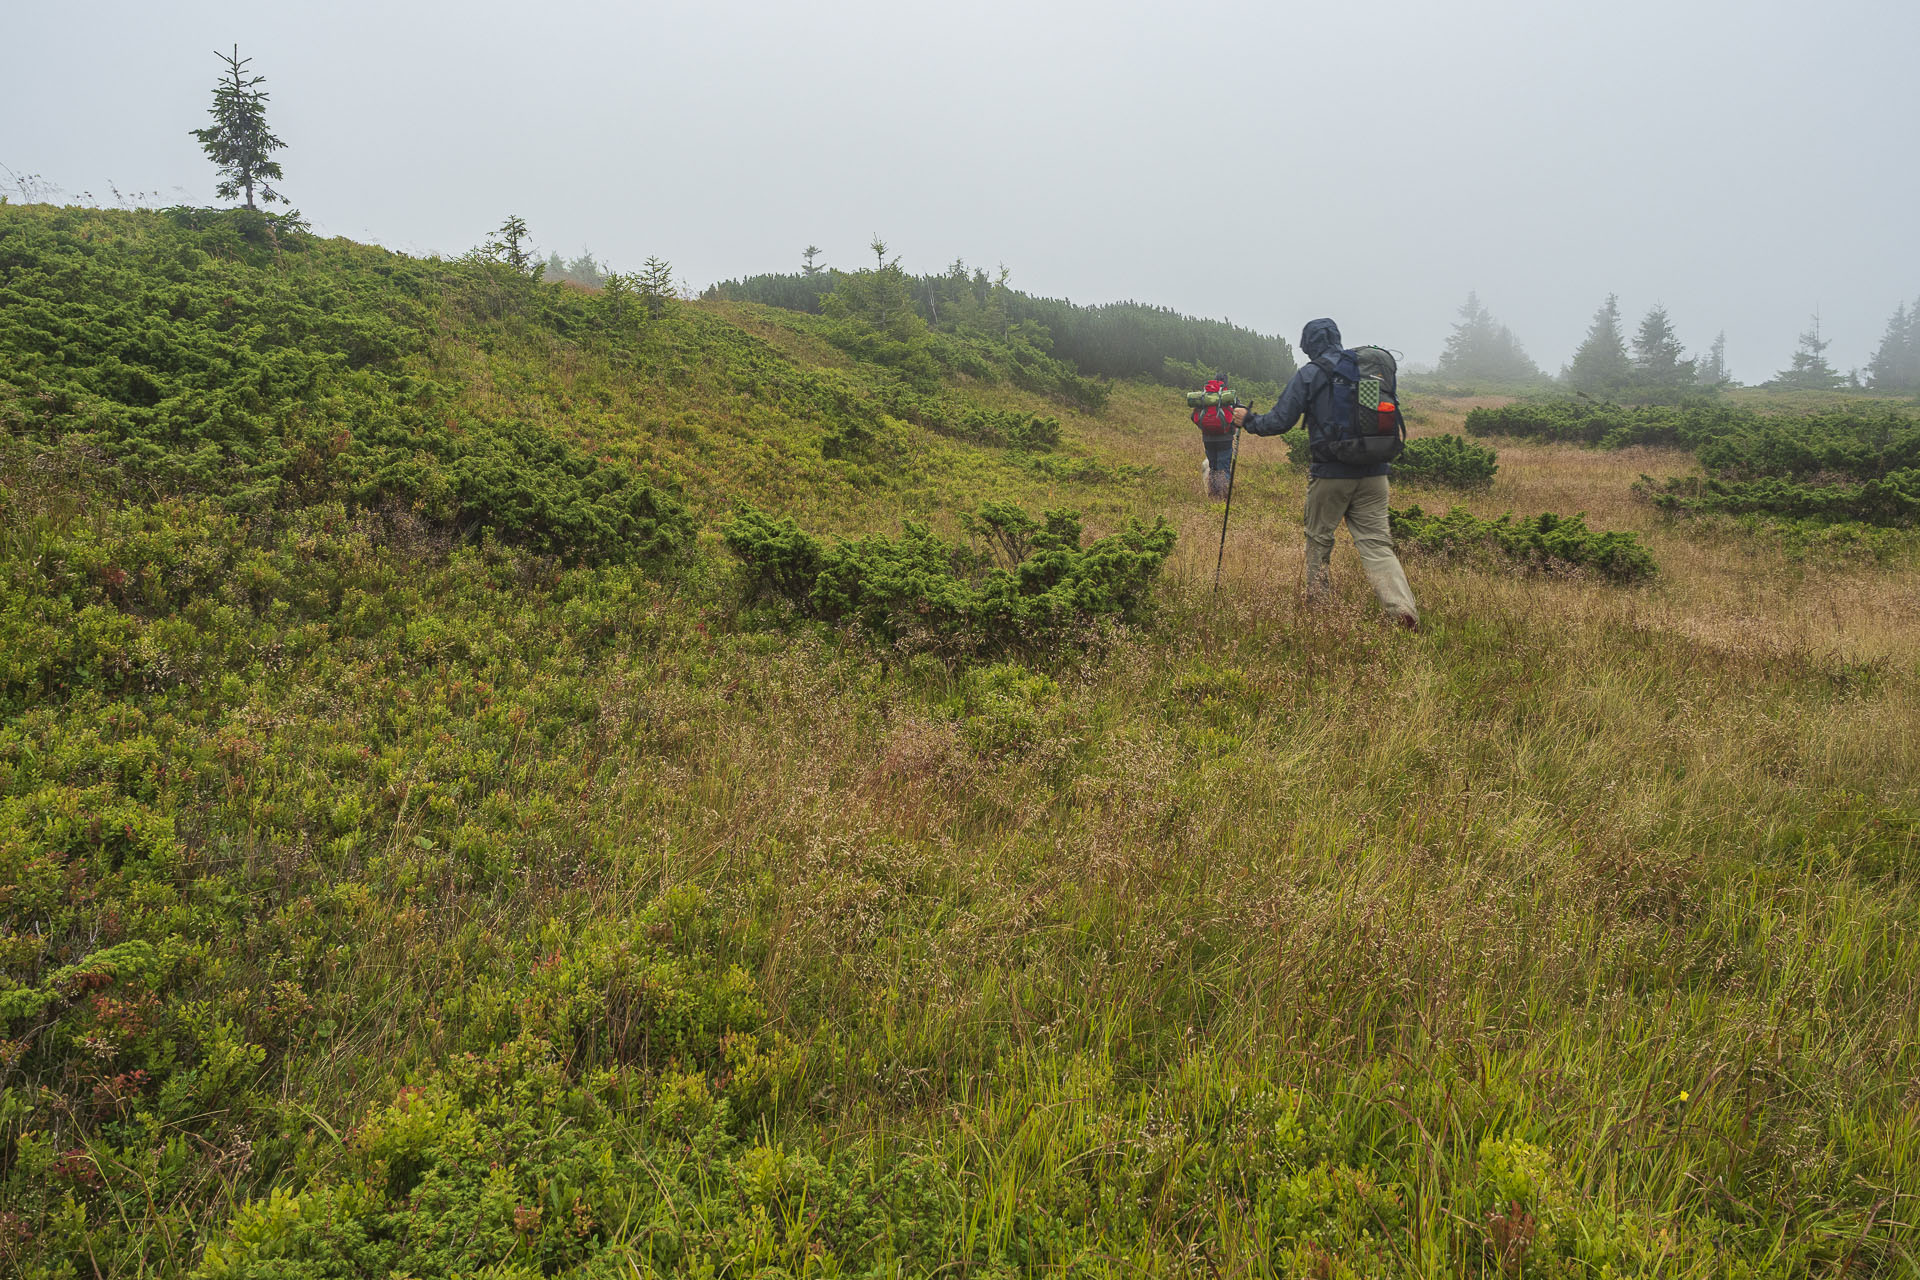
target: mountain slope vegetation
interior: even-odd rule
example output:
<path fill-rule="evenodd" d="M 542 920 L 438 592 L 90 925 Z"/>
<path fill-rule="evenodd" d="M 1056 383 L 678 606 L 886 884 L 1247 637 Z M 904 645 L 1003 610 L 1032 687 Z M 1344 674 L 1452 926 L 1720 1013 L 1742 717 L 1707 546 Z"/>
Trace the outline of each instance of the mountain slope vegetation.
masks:
<path fill-rule="evenodd" d="M 1825 557 L 1674 523 L 1625 496 L 1634 473 L 1696 467 L 1678 452 L 1504 442 L 1494 475 L 1435 529 L 1566 530 L 1554 512 L 1643 539 L 1662 569 L 1650 586 L 1405 549 L 1429 626 L 1416 637 L 1377 626 L 1344 550 L 1338 601 L 1310 610 L 1297 599 L 1299 480 L 1280 441 L 1244 443 L 1221 592 L 1210 595 L 1220 518 L 1191 478 L 1200 453 L 1176 396 L 1151 379 L 1100 382 L 1014 341 L 731 301 L 654 300 L 306 236 L 257 215 L 0 208 L 0 1261 L 21 1277 L 837 1275 L 1776 1276 L 1904 1273 L 1918 1252 L 1920 573 L 1912 562 Z M 1412 405 L 1416 435 L 1457 429 L 1464 405 Z"/>

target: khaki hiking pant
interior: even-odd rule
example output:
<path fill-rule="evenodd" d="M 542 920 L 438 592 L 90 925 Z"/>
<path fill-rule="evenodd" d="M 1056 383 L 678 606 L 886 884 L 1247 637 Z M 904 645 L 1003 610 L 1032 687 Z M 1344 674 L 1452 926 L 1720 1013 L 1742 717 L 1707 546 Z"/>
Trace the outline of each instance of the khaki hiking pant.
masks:
<path fill-rule="evenodd" d="M 1343 518 L 1381 608 L 1390 616 L 1402 616 L 1417 622 L 1418 613 L 1405 573 L 1394 551 L 1388 519 L 1389 484 L 1386 476 L 1349 479 L 1310 477 L 1305 505 L 1306 579 L 1309 598 L 1323 597 L 1331 591 L 1329 560 L 1334 546 L 1334 536 Z"/>

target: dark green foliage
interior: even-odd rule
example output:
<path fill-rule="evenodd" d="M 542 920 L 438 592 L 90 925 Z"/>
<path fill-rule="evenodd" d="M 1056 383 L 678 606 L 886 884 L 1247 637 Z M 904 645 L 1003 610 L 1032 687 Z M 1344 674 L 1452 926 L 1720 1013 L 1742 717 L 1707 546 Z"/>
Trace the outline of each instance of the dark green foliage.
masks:
<path fill-rule="evenodd" d="M 1130 302 L 1088 306 L 1030 295 L 1007 287 L 1004 271 L 998 280 L 958 262 L 941 275 L 901 278 L 915 313 L 936 331 L 1003 342 L 1015 335 L 1014 350 L 1026 345 L 1087 377 L 1145 377 L 1180 386 L 1192 380 L 1183 372 L 1168 373 L 1167 360 L 1230 374 L 1244 382 L 1284 383 L 1296 367 L 1289 343 L 1226 322 L 1185 316 L 1168 309 Z M 703 296 L 748 301 L 816 313 L 853 278 L 845 272 L 825 271 L 814 274 L 765 274 L 714 284 Z"/>
<path fill-rule="evenodd" d="M 523 218 L 510 214 L 503 223 L 476 252 L 480 259 L 501 263 L 517 274 L 539 276 L 542 266 L 532 251 L 529 228 Z"/>
<path fill-rule="evenodd" d="M 1592 445 L 1609 449 L 1641 444 L 1693 449 L 1710 470 L 1726 475 L 1806 477 L 1828 472 L 1863 480 L 1920 464 L 1920 417 L 1886 405 L 1800 415 L 1764 413 L 1710 400 L 1675 406 L 1624 406 L 1577 400 L 1546 400 L 1471 410 L 1465 422 L 1468 433 Z"/>
<path fill-rule="evenodd" d="M 444 472 L 455 508 L 447 513 L 467 527 L 487 525 L 539 552 L 576 560 L 667 560 L 691 544 L 693 519 L 678 499 L 639 478 L 629 467 L 595 458 L 523 423 L 506 421 L 468 439 L 452 441 Z M 431 492 L 425 476 L 420 491 Z"/>
<path fill-rule="evenodd" d="M 1467 491 L 1483 490 L 1489 487 L 1498 468 L 1496 452 L 1490 447 L 1469 441 L 1464 436 L 1449 434 L 1408 439 L 1403 454 L 1392 463 L 1392 477 L 1397 482 Z M 1286 434 L 1290 462 L 1297 470 L 1306 470 L 1310 464 L 1309 437 L 1303 429 Z"/>
<path fill-rule="evenodd" d="M 944 396 L 926 397 L 904 395 L 890 398 L 889 409 L 905 420 L 916 422 L 944 435 L 971 442 L 1041 452 L 1054 448 L 1060 440 L 1060 425 L 1057 418 L 1010 410 L 989 409 Z"/>
<path fill-rule="evenodd" d="M 1590 572 L 1616 583 L 1627 584 L 1650 579 L 1657 571 L 1654 560 L 1631 531 L 1596 532 L 1587 528 L 1583 514 L 1566 517 L 1548 513 L 1516 520 L 1510 513 L 1490 521 L 1457 507 L 1442 515 L 1429 515 L 1417 506 L 1389 513 L 1394 538 L 1422 553 L 1449 557 L 1490 555 L 1532 570 L 1547 572 Z"/>
<path fill-rule="evenodd" d="M 1498 468 L 1496 451 L 1487 446 L 1471 442 L 1461 435 L 1446 434 L 1407 440 L 1405 452 L 1391 465 L 1394 479 L 1407 483 L 1471 491 L 1489 488 Z"/>
<path fill-rule="evenodd" d="M 1552 442 L 1573 442 L 1613 449 L 1633 445 L 1662 445 L 1686 448 L 1720 430 L 1732 430 L 1759 417 L 1751 412 L 1708 401 L 1681 406 L 1625 406 L 1593 399 L 1524 400 L 1503 406 L 1475 408 L 1467 415 L 1465 426 L 1469 435 L 1499 435 Z"/>
<path fill-rule="evenodd" d="M 1825 355 L 1832 341 L 1821 337 L 1820 320 L 1817 314 L 1811 318 L 1810 328 L 1799 336 L 1799 344 L 1787 369 L 1781 371 L 1766 385 L 1786 389 L 1813 390 L 1833 390 L 1843 385 L 1847 380 L 1832 368 Z"/>
<path fill-rule="evenodd" d="M 1658 485 L 1646 480 L 1636 490 L 1672 511 L 1718 511 L 1902 526 L 1913 523 L 1911 476 L 1920 472 L 1920 417 L 1886 406 L 1803 415 L 1765 414 L 1724 404 L 1706 403 L 1668 407 L 1629 407 L 1573 401 L 1544 401 L 1473 410 L 1466 420 L 1468 432 L 1585 443 L 1610 448 L 1643 443 L 1692 449 L 1710 476 L 1705 482 L 1681 478 Z"/>
<path fill-rule="evenodd" d="M 433 341 L 436 296 L 478 285 L 475 300 L 492 295 L 495 268 L 429 263 L 287 235 L 262 213 L 178 211 L 171 217 L 0 209 L 0 384 L 16 391 L 7 419 L 12 431 L 69 448 L 97 448 L 137 483 L 173 493 L 207 495 L 229 511 L 257 514 L 336 499 L 356 508 L 408 507 L 459 533 L 485 527 L 569 560 L 649 558 L 671 554 L 686 543 L 692 526 L 681 504 L 620 461 L 595 456 L 524 421 L 454 410 L 450 388 L 410 370 L 409 359 Z"/>
<path fill-rule="evenodd" d="M 704 299 L 752 302 L 817 315 L 822 313 L 824 297 L 834 291 L 840 272 L 833 269 L 822 269 L 815 272 L 759 274 L 709 285 L 701 295 Z"/>
<path fill-rule="evenodd" d="M 1692 388 L 1696 381 L 1696 360 L 1687 359 L 1664 306 L 1657 304 L 1647 312 L 1633 341 L 1634 386 L 1641 391 L 1678 395 Z"/>
<path fill-rule="evenodd" d="M 1665 307 L 1657 304 L 1649 309 L 1632 338 L 1630 357 L 1616 295 L 1610 295 L 1596 313 L 1587 334 L 1569 366 L 1563 370 L 1562 380 L 1577 392 L 1599 398 L 1649 404 L 1675 404 L 1723 385 L 1726 381 L 1723 340 L 1717 341 L 1703 372 L 1700 362 L 1686 357 Z"/>
<path fill-rule="evenodd" d="M 268 184 L 283 179 L 281 166 L 270 157 L 286 145 L 267 126 L 265 110 L 269 95 L 259 87 L 266 77 L 246 74 L 250 59 L 239 58 L 236 46 L 229 55 L 218 55 L 226 66 L 209 111 L 215 122 L 208 127 L 191 131 L 222 175 L 215 194 L 223 200 L 244 196 L 246 209 L 257 210 L 256 197 L 264 203 L 286 203 L 285 198 Z"/>
<path fill-rule="evenodd" d="M 1597 311 L 1586 335 L 1564 375 L 1565 381 L 1577 390 L 1599 396 L 1618 396 L 1633 384 L 1633 372 L 1621 326 L 1617 295 L 1609 295 L 1606 301 Z"/>
<path fill-rule="evenodd" d="M 1891 528 L 1910 528 L 1920 523 L 1920 468 L 1893 471 L 1860 483 L 1809 483 L 1774 477 L 1746 480 L 1688 477 L 1669 478 L 1663 482 L 1643 476 L 1635 491 L 1664 510 L 1679 513 L 1713 512 L 1735 515 L 1760 515 L 1822 523 L 1855 522 Z"/>
<path fill-rule="evenodd" d="M 1101 621 L 1136 621 L 1176 536 L 1162 519 L 1149 528 L 1131 519 L 1123 530 L 1085 545 L 1077 513 L 1052 510 L 1039 520 L 1012 504 L 988 503 L 963 519 L 963 526 L 988 548 L 983 555 L 950 545 L 925 525 L 909 521 L 898 539 L 875 535 L 828 545 L 799 529 L 790 518 L 775 519 L 744 506 L 726 531 L 726 542 L 744 565 L 749 598 L 776 598 L 806 616 L 833 623 L 854 623 L 881 641 L 974 655 L 1013 651 L 1039 651 L 1091 632 Z"/>

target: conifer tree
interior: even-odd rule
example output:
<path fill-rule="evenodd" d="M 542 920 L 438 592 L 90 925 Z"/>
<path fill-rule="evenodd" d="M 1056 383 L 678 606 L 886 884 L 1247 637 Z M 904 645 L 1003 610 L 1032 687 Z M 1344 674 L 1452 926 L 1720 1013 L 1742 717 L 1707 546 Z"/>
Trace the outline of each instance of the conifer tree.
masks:
<path fill-rule="evenodd" d="M 485 257 L 504 263 L 520 274 L 537 274 L 547 266 L 537 258 L 529 242 L 530 232 L 525 221 L 516 215 L 509 215 L 501 227 L 495 231 L 481 251 Z"/>
<path fill-rule="evenodd" d="M 1706 356 L 1699 361 L 1696 371 L 1696 380 L 1699 385 L 1711 388 L 1723 387 L 1731 382 L 1725 363 L 1725 333 L 1721 331 L 1712 343 Z"/>
<path fill-rule="evenodd" d="M 1566 375 L 1567 380 L 1574 388 L 1593 394 L 1607 395 L 1617 393 L 1631 384 L 1633 371 L 1621 330 L 1617 295 L 1611 293 L 1602 307 L 1597 310 L 1586 337 L 1576 352 Z"/>
<path fill-rule="evenodd" d="M 810 244 L 803 251 L 803 274 L 807 276 L 813 276 L 819 273 L 822 269 L 816 262 L 823 252 L 818 246 Z"/>
<path fill-rule="evenodd" d="M 1460 317 L 1439 361 L 1439 372 L 1450 379 L 1506 382 L 1525 382 L 1540 379 L 1541 372 L 1508 327 L 1497 322 L 1473 291 L 1459 310 Z"/>
<path fill-rule="evenodd" d="M 610 269 L 607 264 L 597 261 L 591 252 L 583 246 L 582 252 L 554 274 L 589 287 L 602 287 Z"/>
<path fill-rule="evenodd" d="M 835 318 L 854 317 L 898 341 L 917 345 L 925 340 L 926 325 L 915 308 L 912 283 L 899 265 L 898 258 L 888 259 L 886 242 L 876 234 L 870 245 L 876 256 L 874 268 L 839 275 L 834 292 L 823 300 L 824 313 Z"/>
<path fill-rule="evenodd" d="M 1664 305 L 1656 304 L 1646 313 L 1633 342 L 1633 362 L 1635 379 L 1641 386 L 1651 389 L 1670 389 L 1691 384 L 1695 378 L 1695 360 L 1686 360 Z"/>
<path fill-rule="evenodd" d="M 1868 384 L 1875 391 L 1905 394 L 1920 393 L 1920 299 L 1910 308 L 1900 303 L 1890 319 L 1880 344 L 1867 366 Z"/>
<path fill-rule="evenodd" d="M 217 197 L 227 201 L 243 195 L 247 209 L 257 209 L 256 198 L 263 203 L 287 203 L 286 198 L 269 184 L 283 179 L 282 167 L 271 158 L 273 152 L 284 148 L 284 142 L 269 130 L 266 119 L 267 93 L 260 88 L 266 77 L 246 74 L 250 59 L 241 59 L 236 46 L 229 55 L 218 55 L 226 69 L 216 86 L 209 112 L 215 122 L 208 127 L 190 131 L 222 175 L 216 187 Z"/>
<path fill-rule="evenodd" d="M 664 311 L 669 301 L 677 297 L 670 264 L 656 256 L 650 256 L 643 265 L 638 277 L 637 290 L 645 301 L 650 316 L 657 317 Z"/>
<path fill-rule="evenodd" d="M 1789 368 L 1778 373 L 1771 385 L 1784 388 L 1824 390 L 1838 388 L 1846 379 L 1831 368 L 1824 354 L 1832 342 L 1821 337 L 1819 316 L 1817 312 L 1813 315 L 1811 328 L 1799 337 L 1800 346 L 1793 355 Z"/>

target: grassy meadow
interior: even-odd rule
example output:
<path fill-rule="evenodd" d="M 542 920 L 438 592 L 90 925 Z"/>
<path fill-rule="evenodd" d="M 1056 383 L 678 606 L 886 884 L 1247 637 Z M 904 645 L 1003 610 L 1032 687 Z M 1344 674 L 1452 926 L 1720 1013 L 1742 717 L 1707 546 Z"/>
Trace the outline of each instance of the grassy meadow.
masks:
<path fill-rule="evenodd" d="M 946 407 L 870 408 L 893 375 L 834 344 L 827 321 L 740 302 L 677 302 L 650 319 L 600 322 L 599 299 L 333 242 L 283 257 L 134 216 L 0 209 L 9 380 L 0 393 L 0 582 L 0 1269 L 24 1277 L 658 1276 L 1775 1277 L 1914 1274 L 1920 1243 L 1920 559 L 1905 533 L 1859 542 L 1665 514 L 1631 496 L 1635 479 L 1697 473 L 1690 453 L 1498 441 L 1499 471 L 1485 492 L 1395 490 L 1395 505 L 1573 515 L 1638 535 L 1660 568 L 1646 586 L 1408 554 L 1423 631 L 1382 627 L 1343 533 L 1329 605 L 1301 600 L 1303 480 L 1279 439 L 1245 440 L 1217 598 L 1218 505 L 1203 498 L 1199 445 L 1175 388 L 1119 381 L 1096 413 L 1019 386 L 989 351 L 921 397 L 1059 424 L 1049 448 L 968 439 Z M 826 624 L 745 593 L 721 532 L 742 499 L 823 535 L 897 534 L 908 519 L 964 544 L 963 515 L 988 500 L 1080 510 L 1093 537 L 1163 515 L 1179 534 L 1145 614 L 1087 626 L 1083 643 L 970 655 Z M 85 382 L 76 346 L 34 345 L 55 316 L 115 295 L 121 260 L 151 288 L 290 298 L 332 317 L 369 298 L 364 361 L 266 378 L 219 457 L 261 457 L 243 494 L 181 441 L 212 426 L 150 426 L 138 377 Z M 643 478 L 684 505 L 689 533 L 670 553 L 609 559 L 472 451 L 493 432 L 596 513 Z M 109 313 L 90 328 L 134 335 L 110 357 L 165 388 L 177 339 Z M 218 338 L 284 354 L 339 345 L 326 325 L 270 317 Z M 1459 431 L 1473 400 L 1410 403 L 1414 436 Z M 592 519 L 674 523 L 662 497 Z"/>

